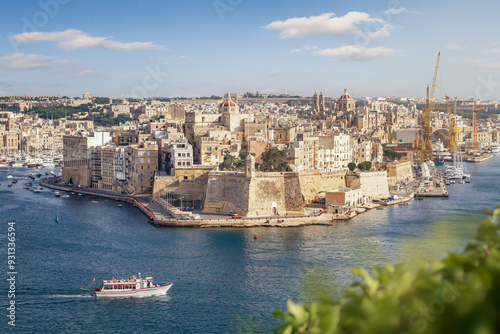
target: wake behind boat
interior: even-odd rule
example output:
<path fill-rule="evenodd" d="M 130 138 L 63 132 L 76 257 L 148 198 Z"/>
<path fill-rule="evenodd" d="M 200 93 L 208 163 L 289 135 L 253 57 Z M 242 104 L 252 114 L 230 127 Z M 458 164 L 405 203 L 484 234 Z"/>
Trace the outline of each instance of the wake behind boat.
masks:
<path fill-rule="evenodd" d="M 173 283 L 153 283 L 153 277 L 146 277 L 144 280 L 139 273 L 139 278 L 135 277 L 135 274 L 132 278 L 116 280 L 114 277 L 112 280 L 103 280 L 102 286 L 93 290 L 97 298 L 109 297 L 114 298 L 139 297 L 145 297 L 163 295 L 170 289 Z"/>

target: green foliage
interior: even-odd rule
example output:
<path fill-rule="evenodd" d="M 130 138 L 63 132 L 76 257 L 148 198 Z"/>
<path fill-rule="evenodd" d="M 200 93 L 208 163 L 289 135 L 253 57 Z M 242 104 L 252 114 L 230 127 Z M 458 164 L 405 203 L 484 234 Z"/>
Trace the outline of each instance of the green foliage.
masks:
<path fill-rule="evenodd" d="M 232 156 L 229 151 L 226 151 L 226 153 L 224 157 L 224 161 L 219 165 L 219 169 L 224 171 L 239 170 L 243 170 L 245 164 L 245 160 L 249 153 L 249 152 L 243 149 L 241 149 L 237 157 Z"/>
<path fill-rule="evenodd" d="M 94 97 L 93 100 L 94 103 L 97 104 L 108 104 L 110 103 L 110 99 L 107 97 Z"/>
<path fill-rule="evenodd" d="M 486 212 L 490 217 L 479 227 L 475 241 L 469 244 L 461 254 L 450 253 L 444 260 L 419 264 L 417 269 L 411 273 L 402 265 L 374 268 L 372 276 L 362 269 L 353 269 L 353 273 L 362 278 L 362 282 L 356 282 L 345 290 L 341 298 L 337 300 L 325 299 L 306 305 L 301 305 L 288 301 L 288 312 L 276 311 L 272 315 L 285 320 L 274 332 L 291 334 L 342 333 L 500 333 L 500 226 L 498 220 L 500 209 L 500 204 L 496 210 Z"/>
<path fill-rule="evenodd" d="M 383 151 L 383 155 L 388 158 L 392 160 L 397 160 L 401 159 L 402 155 L 402 154 L 397 152 L 390 149 L 384 149 Z"/>
<path fill-rule="evenodd" d="M 356 165 L 354 162 L 352 162 L 348 164 L 348 167 L 350 171 L 354 171 L 355 170 L 357 166 Z"/>
<path fill-rule="evenodd" d="M 361 170 L 370 170 L 372 166 L 372 162 L 370 161 L 365 161 L 363 162 L 358 164 L 357 167 Z"/>
<path fill-rule="evenodd" d="M 124 123 L 131 120 L 132 119 L 124 114 L 119 115 L 115 118 L 110 118 L 108 113 L 100 113 L 100 114 L 92 116 L 95 125 L 108 127 L 115 126 Z"/>
<path fill-rule="evenodd" d="M 38 115 L 40 118 L 49 119 L 58 119 L 62 118 L 83 112 L 88 112 L 91 105 L 89 104 L 83 104 L 75 107 L 58 105 L 56 106 L 40 107 L 36 107 L 32 109 L 33 113 Z"/>
<path fill-rule="evenodd" d="M 262 168 L 263 171 L 275 172 L 278 171 L 291 171 L 290 167 L 287 161 L 287 152 L 276 148 L 272 148 L 263 152 L 261 156 L 263 161 Z"/>

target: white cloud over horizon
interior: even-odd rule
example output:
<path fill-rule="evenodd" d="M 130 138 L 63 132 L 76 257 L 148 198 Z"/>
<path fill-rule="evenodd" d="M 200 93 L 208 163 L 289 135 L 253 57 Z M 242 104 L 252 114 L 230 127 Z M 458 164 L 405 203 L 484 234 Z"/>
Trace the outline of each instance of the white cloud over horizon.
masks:
<path fill-rule="evenodd" d="M 400 50 L 396 50 L 384 47 L 367 48 L 355 45 L 348 45 L 335 48 L 322 49 L 318 49 L 313 53 L 322 56 L 333 57 L 338 61 L 347 61 L 351 60 L 356 61 L 364 61 L 379 58 L 383 58 L 395 55 L 401 52 Z"/>
<path fill-rule="evenodd" d="M 391 24 L 379 18 L 373 17 L 368 13 L 352 11 L 343 16 L 339 17 L 332 13 L 326 13 L 316 16 L 291 18 L 284 21 L 273 21 L 263 28 L 270 30 L 276 30 L 281 31 L 279 36 L 284 39 L 306 37 L 306 36 L 325 37 L 339 37 L 355 35 L 360 32 L 359 26 L 365 24 L 371 24 L 379 29 L 369 34 L 372 38 L 379 37 L 383 37 L 388 36 L 392 28 Z"/>
<path fill-rule="evenodd" d="M 71 51 L 88 48 L 97 48 L 120 51 L 149 50 L 163 49 L 162 46 L 149 42 L 130 42 L 124 43 L 111 40 L 112 36 L 102 37 L 92 36 L 83 31 L 75 29 L 68 29 L 63 31 L 49 32 L 37 32 L 20 33 L 12 36 L 12 39 L 18 43 L 22 44 L 42 42 L 52 42 L 56 43 L 58 47 L 66 51 Z"/>
<path fill-rule="evenodd" d="M 47 68 L 52 68 L 56 66 L 63 65 L 71 65 L 75 63 L 71 60 L 63 59 L 54 58 L 56 57 L 33 54 L 13 53 L 0 58 L 0 69 L 7 70 L 33 70 Z"/>

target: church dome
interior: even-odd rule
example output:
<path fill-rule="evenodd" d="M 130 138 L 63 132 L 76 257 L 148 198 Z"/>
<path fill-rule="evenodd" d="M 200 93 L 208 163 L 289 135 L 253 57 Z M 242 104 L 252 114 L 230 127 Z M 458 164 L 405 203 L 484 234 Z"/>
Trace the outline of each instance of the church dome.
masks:
<path fill-rule="evenodd" d="M 236 106 L 234 102 L 230 100 L 227 100 L 220 104 L 220 107 L 234 107 Z"/>
<path fill-rule="evenodd" d="M 231 107 L 236 107 L 236 103 L 233 101 L 232 101 L 230 93 L 227 93 L 226 98 L 226 100 L 222 102 L 219 106 L 220 107 L 226 107 L 224 108 Z"/>
<path fill-rule="evenodd" d="M 340 98 L 341 99 L 352 99 L 352 97 L 348 94 L 348 90 L 346 89 L 345 88 L 344 93 Z"/>

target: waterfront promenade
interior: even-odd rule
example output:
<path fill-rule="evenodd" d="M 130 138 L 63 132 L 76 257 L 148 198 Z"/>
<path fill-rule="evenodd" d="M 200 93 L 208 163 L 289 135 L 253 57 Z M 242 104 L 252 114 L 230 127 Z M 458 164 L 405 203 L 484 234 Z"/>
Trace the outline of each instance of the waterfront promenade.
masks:
<path fill-rule="evenodd" d="M 40 184 L 45 187 L 56 190 L 78 193 L 102 197 L 126 202 L 136 207 L 148 217 L 150 223 L 158 227 L 172 227 L 201 228 L 224 227 L 249 228 L 254 227 L 294 227 L 314 225 L 332 225 L 337 221 L 343 220 L 339 216 L 335 216 L 314 208 L 307 210 L 307 214 L 301 215 L 290 215 L 237 218 L 236 219 L 226 215 L 208 214 L 197 213 L 196 218 L 176 218 L 167 214 L 157 203 L 151 201 L 149 195 L 144 195 L 132 196 L 112 191 L 88 188 L 80 188 L 54 182 L 60 180 L 57 178 L 47 178 L 40 181 Z"/>

